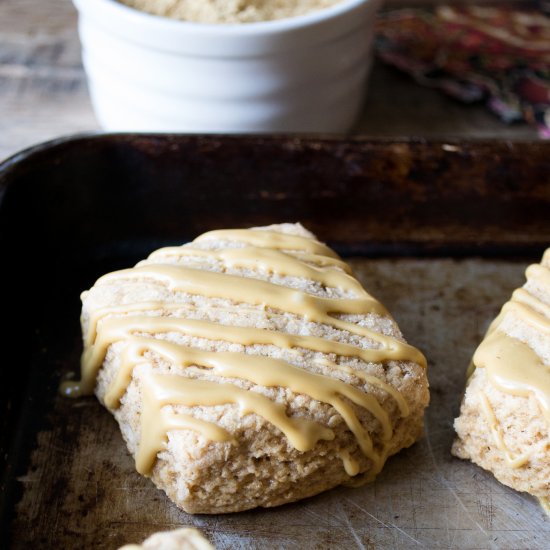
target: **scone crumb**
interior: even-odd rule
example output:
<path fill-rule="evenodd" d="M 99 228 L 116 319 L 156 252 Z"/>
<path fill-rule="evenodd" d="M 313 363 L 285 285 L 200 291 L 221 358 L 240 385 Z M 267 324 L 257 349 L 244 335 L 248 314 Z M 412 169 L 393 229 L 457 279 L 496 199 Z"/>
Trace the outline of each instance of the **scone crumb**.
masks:
<path fill-rule="evenodd" d="M 141 545 L 135 544 L 125 545 L 118 550 L 215 550 L 215 548 L 203 535 L 199 530 L 189 527 L 186 527 L 175 530 L 155 533 L 145 540 Z"/>

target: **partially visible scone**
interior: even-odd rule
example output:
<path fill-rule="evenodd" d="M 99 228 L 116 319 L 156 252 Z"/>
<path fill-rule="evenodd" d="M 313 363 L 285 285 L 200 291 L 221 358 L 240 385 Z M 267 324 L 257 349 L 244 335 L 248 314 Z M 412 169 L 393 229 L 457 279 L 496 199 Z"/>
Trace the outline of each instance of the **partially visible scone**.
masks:
<path fill-rule="evenodd" d="M 429 399 L 424 355 L 404 341 L 397 325 L 382 305 L 367 293 L 338 256 L 297 223 L 260 228 L 210 232 L 181 247 L 161 249 L 133 268 L 103 276 L 83 297 L 82 325 L 84 337 L 83 380 L 71 389 L 83 393 L 94 391 L 115 416 L 139 471 L 148 476 L 180 507 L 191 513 L 222 513 L 283 504 L 313 495 L 343 483 L 357 483 L 374 478 L 388 457 L 421 437 L 424 411 Z"/>
<path fill-rule="evenodd" d="M 468 381 L 459 417 L 455 422 L 457 436 L 452 451 L 457 457 L 469 459 L 493 473 L 499 481 L 517 490 L 527 492 L 538 497 L 547 508 L 550 497 L 550 248 L 545 254 L 541 263 L 530 266 L 526 271 L 527 281 L 523 287 L 515 291 L 511 299 L 504 307 L 475 353 L 473 360 L 473 371 Z"/>
<path fill-rule="evenodd" d="M 194 528 L 187 527 L 171 531 L 158 532 L 147 538 L 141 545 L 135 544 L 129 544 L 122 547 L 118 550 L 215 550 L 208 540 L 204 537 L 200 531 Z"/>

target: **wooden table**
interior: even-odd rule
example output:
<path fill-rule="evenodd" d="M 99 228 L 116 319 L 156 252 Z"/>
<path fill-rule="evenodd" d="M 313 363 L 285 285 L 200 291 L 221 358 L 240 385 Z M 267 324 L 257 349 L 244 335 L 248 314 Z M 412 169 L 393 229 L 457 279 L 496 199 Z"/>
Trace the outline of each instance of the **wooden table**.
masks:
<path fill-rule="evenodd" d="M 0 142 L 0 159 L 36 143 L 63 135 L 99 130 L 90 103 L 80 56 L 80 47 L 76 31 L 77 19 L 76 11 L 69 0 L 0 0 Z M 504 124 L 482 106 L 464 106 L 433 90 L 422 88 L 394 69 L 375 63 L 363 113 L 353 133 L 374 136 L 387 136 L 536 138 L 536 132 L 527 125 L 521 124 L 510 126 Z"/>

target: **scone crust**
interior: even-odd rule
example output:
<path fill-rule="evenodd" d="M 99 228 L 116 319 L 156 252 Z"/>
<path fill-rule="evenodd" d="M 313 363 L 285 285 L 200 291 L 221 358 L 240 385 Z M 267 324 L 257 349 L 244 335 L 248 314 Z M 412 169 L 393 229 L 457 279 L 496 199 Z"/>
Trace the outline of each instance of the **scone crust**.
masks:
<path fill-rule="evenodd" d="M 285 406 L 288 415 L 314 420 L 334 430 L 335 438 L 331 441 L 319 441 L 313 449 L 305 452 L 297 451 L 277 428 L 261 416 L 253 413 L 243 415 L 236 405 L 220 405 L 213 407 L 173 407 L 174 411 L 217 423 L 233 435 L 234 442 L 214 442 L 191 430 L 171 430 L 165 449 L 159 453 L 150 477 L 181 508 L 190 513 L 226 513 L 259 507 L 272 507 L 314 495 L 343 483 L 352 483 L 363 477 L 368 480 L 373 474 L 373 464 L 360 450 L 355 438 L 342 418 L 332 406 L 284 387 L 268 388 L 232 378 L 229 383 L 260 393 Z M 208 340 L 167 333 L 167 339 L 204 349 L 245 352 L 284 359 L 312 372 L 335 377 L 334 369 L 312 359 L 323 359 L 342 364 L 378 378 L 398 391 L 403 397 L 409 409 L 409 415 L 402 416 L 395 399 L 382 389 L 348 373 L 340 372 L 336 375 L 341 380 L 375 396 L 395 428 L 386 449 L 388 456 L 414 443 L 422 434 L 423 414 L 429 398 L 426 368 L 412 361 L 390 361 L 383 364 L 368 364 L 359 359 L 299 350 L 298 356 L 274 346 L 242 346 L 218 340 Z M 249 326 L 317 336 L 364 347 L 373 346 L 366 339 L 286 313 L 267 311 L 199 297 L 194 303 L 200 304 L 193 318 L 211 320 L 214 315 L 221 324 Z M 117 408 L 111 410 L 118 422 L 130 452 L 135 456 L 141 436 L 140 422 L 143 399 L 143 379 L 151 372 L 184 375 L 183 369 L 149 353 L 144 363 L 134 368 L 131 381 Z M 87 331 L 91 316 L 97 308 L 129 303 L 165 300 L 166 304 L 181 300 L 182 296 L 148 280 L 100 283 L 83 295 L 83 331 Z M 98 376 L 95 394 L 104 405 L 106 392 L 120 365 L 121 341 L 110 346 Z M 311 293 L 338 293 L 337 289 L 320 289 L 310 281 L 294 277 L 284 277 L 240 270 L 242 277 L 262 277 Z M 404 341 L 393 319 L 369 313 L 353 320 L 375 331 Z M 375 449 L 383 448 L 380 422 L 367 411 L 348 401 L 363 426 L 371 436 Z M 312 234 L 297 224 L 282 224 L 261 229 L 312 238 Z M 349 476 L 342 465 L 342 452 L 350 456 L 359 464 L 359 476 Z M 215 249 L 240 244 L 213 241 L 201 245 Z M 196 371 L 197 376 L 223 383 L 219 376 Z M 215 270 L 218 266 L 199 266 Z"/>
<path fill-rule="evenodd" d="M 459 458 L 471 460 L 486 470 L 490 471 L 502 483 L 517 490 L 529 493 L 537 497 L 550 498 L 550 434 L 548 426 L 540 411 L 539 405 L 534 397 L 525 398 L 506 394 L 493 387 L 487 379 L 484 369 L 476 369 L 468 384 L 458 417 L 454 425 L 458 436 L 452 447 L 452 453 Z M 481 399 L 483 395 L 487 398 L 501 428 L 504 442 L 512 458 L 520 457 L 527 453 L 530 457 L 524 467 L 512 468 L 505 452 L 495 444 L 490 425 L 482 411 Z"/>
<path fill-rule="evenodd" d="M 542 499 L 550 499 L 550 423 L 544 415 L 539 401 L 533 391 L 525 397 L 501 390 L 493 384 L 484 368 L 476 368 L 468 381 L 458 417 L 454 424 L 457 436 L 452 448 L 452 453 L 459 458 L 468 459 L 494 474 L 499 481 L 519 491 L 523 491 Z M 540 361 L 540 368 L 550 368 L 550 339 L 547 333 L 525 319 L 512 308 L 505 308 L 494 325 L 507 336 L 527 345 L 536 355 Z M 538 300 L 544 310 L 550 302 L 550 290 L 535 277 L 530 277 L 528 269 L 526 282 L 521 292 Z M 550 248 L 540 264 L 546 268 L 550 268 Z M 524 367 L 517 365 L 519 372 Z"/>

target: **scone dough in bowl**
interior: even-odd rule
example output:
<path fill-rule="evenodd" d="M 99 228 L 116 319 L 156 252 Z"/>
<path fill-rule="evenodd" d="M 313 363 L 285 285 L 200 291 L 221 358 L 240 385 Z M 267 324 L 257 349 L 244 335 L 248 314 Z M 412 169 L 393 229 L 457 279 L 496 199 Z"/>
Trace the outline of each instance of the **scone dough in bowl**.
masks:
<path fill-rule="evenodd" d="M 531 265 L 526 272 L 527 280 L 524 286 L 515 291 L 491 326 L 485 338 L 475 352 L 459 416 L 454 423 L 457 435 L 452 451 L 459 458 L 469 459 L 494 474 L 499 481 L 519 491 L 523 491 L 538 497 L 549 514 L 550 496 L 550 248 L 540 264 Z"/>
<path fill-rule="evenodd" d="M 414 443 L 422 435 L 423 413 L 429 399 L 425 359 L 419 351 L 405 342 L 400 330 L 386 309 L 363 289 L 346 263 L 299 224 L 283 224 L 266 227 L 208 232 L 183 246 L 160 249 L 133 268 L 107 274 L 83 295 L 82 324 L 84 343 L 81 382 L 66 385 L 67 393 L 93 393 L 114 414 L 139 472 L 150 477 L 178 506 L 190 513 L 226 513 L 293 502 L 344 483 L 357 484 L 374 478 L 389 456 Z"/>

